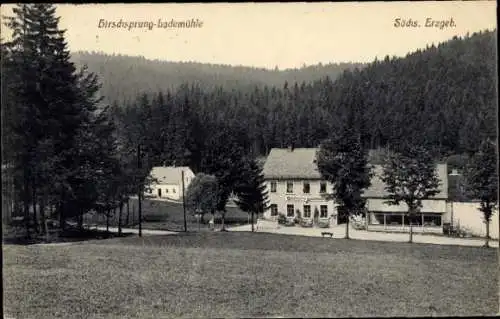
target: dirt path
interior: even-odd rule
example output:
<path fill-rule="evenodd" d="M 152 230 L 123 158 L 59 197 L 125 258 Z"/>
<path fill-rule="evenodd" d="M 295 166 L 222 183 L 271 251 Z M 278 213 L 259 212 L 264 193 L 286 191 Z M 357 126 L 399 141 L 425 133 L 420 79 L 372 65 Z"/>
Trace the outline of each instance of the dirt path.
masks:
<path fill-rule="evenodd" d="M 264 232 L 281 234 L 305 236 L 322 237 L 321 232 L 326 231 L 334 233 L 333 238 L 345 238 L 345 225 L 334 226 L 327 229 L 317 228 L 306 228 L 298 226 L 293 226 L 289 227 L 283 226 L 278 226 L 276 222 L 266 221 L 259 221 L 257 227 L 257 232 Z M 414 243 L 421 243 L 446 245 L 474 246 L 479 247 L 484 245 L 485 239 L 469 238 L 456 238 L 433 235 L 428 235 L 414 234 L 413 239 Z M 407 242 L 409 238 L 409 233 L 394 233 L 374 232 L 361 230 L 357 230 L 350 228 L 349 233 L 349 237 L 353 239 L 364 240 L 382 241 L 403 242 Z M 229 228 L 230 231 L 251 231 L 251 224 Z M 490 240 L 489 244 L 491 247 L 498 248 L 499 244 L 498 240 Z"/>

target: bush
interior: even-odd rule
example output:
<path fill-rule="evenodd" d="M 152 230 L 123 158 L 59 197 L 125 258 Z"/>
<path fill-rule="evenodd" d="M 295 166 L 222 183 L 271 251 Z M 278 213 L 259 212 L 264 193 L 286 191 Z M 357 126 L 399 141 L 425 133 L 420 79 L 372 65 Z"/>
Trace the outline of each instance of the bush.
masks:
<path fill-rule="evenodd" d="M 312 227 L 313 225 L 313 221 L 310 219 L 301 219 L 300 224 L 303 227 Z"/>
<path fill-rule="evenodd" d="M 302 215 L 300 210 L 298 208 L 296 211 L 296 217 L 294 219 L 294 223 L 297 224 L 301 224 L 302 220 Z"/>
<path fill-rule="evenodd" d="M 287 219 L 285 215 L 281 213 L 279 214 L 278 215 L 278 224 L 285 225 L 286 225 L 287 221 Z"/>
<path fill-rule="evenodd" d="M 320 220 L 317 222 L 317 226 L 321 228 L 329 228 L 330 226 L 330 220 Z"/>
<path fill-rule="evenodd" d="M 286 219 L 285 226 L 295 226 L 295 224 L 296 224 L 294 219 L 290 218 L 291 219 Z"/>

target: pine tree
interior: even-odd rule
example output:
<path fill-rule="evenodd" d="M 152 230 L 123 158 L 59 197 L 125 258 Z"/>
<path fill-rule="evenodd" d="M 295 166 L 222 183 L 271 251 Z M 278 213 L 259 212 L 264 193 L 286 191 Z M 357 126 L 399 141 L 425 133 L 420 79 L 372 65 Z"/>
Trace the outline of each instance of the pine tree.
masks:
<path fill-rule="evenodd" d="M 244 172 L 245 158 L 245 151 L 240 142 L 244 140 L 243 133 L 239 133 L 227 125 L 222 124 L 214 127 L 212 135 L 207 139 L 202 163 L 202 172 L 216 176 L 218 184 L 217 203 L 217 210 L 222 214 L 222 230 L 225 230 L 224 225 L 224 221 L 226 210 L 226 205 L 230 195 L 235 189 L 239 180 L 239 176 Z"/>
<path fill-rule="evenodd" d="M 235 188 L 235 194 L 237 197 L 236 203 L 240 209 L 251 214 L 251 225 L 252 233 L 254 230 L 254 214 L 260 215 L 267 207 L 268 196 L 264 182 L 264 176 L 262 172 L 262 168 L 257 164 L 256 160 L 251 160 L 247 165 L 244 172 L 241 176 L 239 182 Z"/>
<path fill-rule="evenodd" d="M 12 101 L 16 105 L 16 110 L 9 122 L 16 143 L 12 143 L 13 161 L 19 173 L 16 178 L 21 186 L 20 192 L 23 196 L 25 217 L 28 227 L 30 204 L 35 218 L 38 207 L 43 218 L 46 205 L 56 205 L 61 224 L 64 228 L 66 218 L 74 211 L 71 206 L 77 202 L 77 190 L 81 182 L 81 164 L 77 138 L 90 115 L 94 110 L 100 99 L 94 99 L 99 88 L 93 74 L 85 77 L 81 74 L 77 74 L 67 49 L 63 31 L 59 29 L 54 5 L 46 4 L 22 4 L 13 9 L 14 16 L 7 19 L 7 25 L 13 32 L 12 41 L 6 44 L 9 58 L 9 67 L 16 71 L 16 76 L 12 78 L 12 85 L 8 87 Z"/>

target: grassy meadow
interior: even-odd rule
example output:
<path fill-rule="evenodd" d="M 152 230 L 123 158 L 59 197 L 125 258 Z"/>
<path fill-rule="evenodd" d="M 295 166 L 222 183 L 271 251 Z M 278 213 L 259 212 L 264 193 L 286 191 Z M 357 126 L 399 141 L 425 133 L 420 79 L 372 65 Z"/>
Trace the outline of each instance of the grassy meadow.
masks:
<path fill-rule="evenodd" d="M 395 316 L 492 315 L 498 313 L 498 258 L 496 249 L 319 238 L 260 233 L 225 232 L 221 233 L 198 232 L 177 235 L 117 238 L 84 242 L 72 245 L 52 246 L 30 246 L 4 245 L 4 311 L 6 315 L 17 318 L 178 318 L 235 317 L 296 317 Z"/>

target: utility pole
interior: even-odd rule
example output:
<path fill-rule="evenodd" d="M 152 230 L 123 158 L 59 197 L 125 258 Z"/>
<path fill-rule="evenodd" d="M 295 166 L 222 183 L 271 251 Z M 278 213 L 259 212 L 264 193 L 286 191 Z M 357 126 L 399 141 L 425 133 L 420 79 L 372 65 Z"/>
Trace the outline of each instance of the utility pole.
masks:
<path fill-rule="evenodd" d="M 142 207 L 141 203 L 142 191 L 142 184 L 141 175 L 142 175 L 140 171 L 142 167 L 141 158 L 141 151 L 140 144 L 138 144 L 137 151 L 137 164 L 139 181 L 138 186 L 138 208 L 139 228 L 139 236 L 142 237 Z"/>
<path fill-rule="evenodd" d="M 184 172 L 182 169 L 181 173 L 182 183 L 182 196 L 183 204 L 184 222 L 184 231 L 187 232 L 187 225 L 186 214 L 186 210 L 185 205 L 186 207 L 185 200 L 185 191 L 184 176 Z"/>

